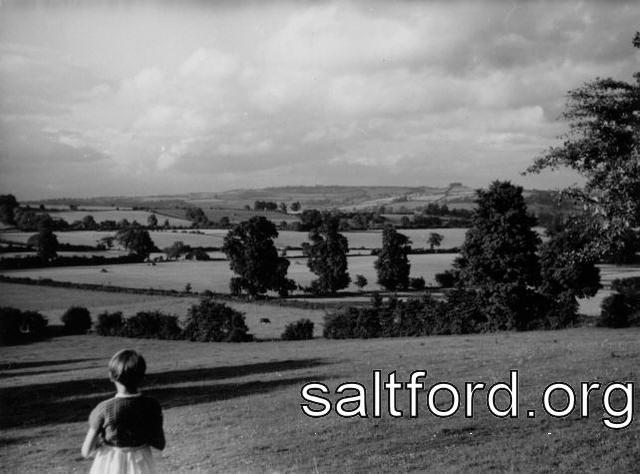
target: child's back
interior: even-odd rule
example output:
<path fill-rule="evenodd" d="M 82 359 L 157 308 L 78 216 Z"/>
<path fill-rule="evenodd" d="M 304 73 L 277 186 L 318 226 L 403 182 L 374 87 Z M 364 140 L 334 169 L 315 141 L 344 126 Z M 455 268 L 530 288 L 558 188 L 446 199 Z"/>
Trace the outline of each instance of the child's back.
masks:
<path fill-rule="evenodd" d="M 109 364 L 110 379 L 115 384 L 117 391 L 115 396 L 98 404 L 91 413 L 89 419 L 89 429 L 82 448 L 82 453 L 86 458 L 95 452 L 95 459 L 91 469 L 91 474 L 150 474 L 155 471 L 151 447 L 161 450 L 165 448 L 162 413 L 159 403 L 154 399 L 140 394 L 138 388 L 146 370 L 146 364 L 143 357 L 134 351 L 124 350 L 114 355 Z"/>
<path fill-rule="evenodd" d="M 160 450 L 164 449 L 165 441 L 162 426 L 162 415 L 160 406 L 155 399 L 138 394 L 126 396 L 118 394 L 116 396 L 100 403 L 92 412 L 89 419 L 90 427 L 97 429 L 102 435 L 104 442 L 109 446 L 133 448 L 148 445 Z"/>

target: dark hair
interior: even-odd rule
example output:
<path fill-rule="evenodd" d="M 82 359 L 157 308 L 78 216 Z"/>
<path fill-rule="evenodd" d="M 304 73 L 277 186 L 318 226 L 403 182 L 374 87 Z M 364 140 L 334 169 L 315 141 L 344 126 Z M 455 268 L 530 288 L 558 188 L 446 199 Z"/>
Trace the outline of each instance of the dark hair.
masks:
<path fill-rule="evenodd" d="M 133 350 L 126 349 L 118 352 L 112 357 L 109 363 L 109 373 L 112 381 L 121 383 L 130 391 L 136 391 L 145 374 L 146 368 L 146 363 L 142 355 Z"/>

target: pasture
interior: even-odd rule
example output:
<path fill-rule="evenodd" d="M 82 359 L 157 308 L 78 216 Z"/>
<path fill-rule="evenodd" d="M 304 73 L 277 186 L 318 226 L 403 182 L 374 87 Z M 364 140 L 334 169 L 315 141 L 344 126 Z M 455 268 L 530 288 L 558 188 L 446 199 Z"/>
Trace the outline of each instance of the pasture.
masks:
<path fill-rule="evenodd" d="M 88 215 L 93 216 L 94 220 L 99 223 L 109 220 L 118 222 L 123 219 L 133 222 L 134 220 L 141 224 L 146 225 L 148 217 L 153 213 L 151 212 L 139 210 L 125 210 L 124 209 L 103 209 L 68 211 L 59 211 L 54 213 L 52 217 L 60 218 L 71 224 L 76 221 L 81 220 Z M 184 227 L 190 227 L 191 223 L 189 220 L 159 213 L 155 213 L 158 220 L 158 224 L 162 226 L 167 219 L 171 226 Z"/>
<path fill-rule="evenodd" d="M 111 395 L 113 389 L 105 376 L 108 357 L 125 346 L 143 352 L 150 367 L 145 392 L 157 398 L 163 406 L 167 449 L 154 455 L 160 472 L 450 472 L 454 471 L 565 472 L 632 472 L 640 461 L 640 425 L 637 420 L 620 432 L 604 428 L 601 394 L 591 396 L 587 418 L 580 417 L 580 400 L 571 414 L 559 420 L 542 412 L 541 394 L 550 381 L 563 381 L 577 388 L 580 381 L 599 381 L 604 384 L 615 381 L 638 380 L 640 364 L 640 331 L 581 328 L 558 331 L 396 339 L 289 342 L 216 344 L 110 338 L 95 336 L 70 336 L 28 345 L 3 348 L 0 424 L 2 428 L 0 454 L 5 472 L 50 473 L 88 472 L 90 461 L 80 459 L 79 450 L 85 433 L 88 414 L 95 404 Z M 333 411 L 323 418 L 308 418 L 301 410 L 301 387 L 310 381 L 323 381 L 332 392 L 341 382 L 360 382 L 367 388 L 367 405 L 371 403 L 373 369 L 382 370 L 383 379 L 395 369 L 399 381 L 407 381 L 411 370 L 427 370 L 426 388 L 443 381 L 454 383 L 463 392 L 464 381 L 508 382 L 510 368 L 519 370 L 519 401 L 521 414 L 518 419 L 496 418 L 486 410 L 486 392 L 478 392 L 472 418 L 464 418 L 462 409 L 449 418 L 436 418 L 426 408 L 426 391 L 418 391 L 418 418 L 408 417 L 408 392 L 399 391 L 396 405 L 405 415 L 397 419 L 386 413 L 387 397 L 383 393 L 381 418 L 342 418 Z M 450 407 L 450 398 L 441 393 L 435 402 L 442 410 Z M 539 412 L 532 420 L 523 415 L 529 407 Z M 640 398 L 635 388 L 634 411 L 640 410 Z M 613 406 L 620 409 L 622 397 L 613 397 Z M 554 400 L 562 408 L 565 400 Z"/>
<path fill-rule="evenodd" d="M 79 282 L 140 288 L 149 288 L 171 290 L 183 290 L 186 284 L 190 283 L 194 291 L 200 292 L 206 290 L 225 293 L 229 291 L 229 280 L 232 275 L 228 261 L 190 261 L 182 260 L 173 262 L 161 262 L 153 266 L 145 263 L 96 266 L 55 267 L 20 270 L 6 270 L 1 273 L 12 276 L 36 278 L 48 278 L 60 281 Z M 455 256 L 454 254 L 423 254 L 409 256 L 412 267 L 410 272 L 414 277 L 423 276 L 428 284 L 434 284 L 434 275 L 449 268 Z M 363 275 L 370 281 L 364 290 L 372 290 L 381 288 L 376 284 L 376 275 L 374 265 L 376 257 L 370 256 L 348 257 L 349 271 L 353 279 L 358 273 Z M 305 258 L 293 258 L 287 276 L 302 285 L 308 285 L 316 277 L 308 268 Z M 357 287 L 352 284 L 348 290 L 357 291 Z"/>
<path fill-rule="evenodd" d="M 228 230 L 220 229 L 203 229 L 196 231 L 151 231 L 150 235 L 157 247 L 161 249 L 169 246 L 177 241 L 181 241 L 185 244 L 190 246 L 221 247 Z M 412 240 L 414 247 L 428 247 L 427 240 L 431 232 L 436 232 L 443 235 L 442 248 L 460 247 L 464 240 L 466 229 L 445 229 L 406 229 L 400 230 Z M 92 231 L 74 231 L 70 232 L 56 232 L 59 242 L 80 245 L 95 245 L 98 240 L 109 235 L 114 235 L 114 232 Z M 369 249 L 380 248 L 382 244 L 381 231 L 368 231 L 364 232 L 344 232 L 345 236 L 348 240 L 350 248 L 364 248 Z M 280 231 L 275 243 L 278 248 L 291 247 L 299 247 L 304 242 L 308 242 L 308 232 Z M 0 239 L 12 242 L 25 243 L 34 232 L 0 232 Z"/>
<path fill-rule="evenodd" d="M 70 306 L 84 306 L 89 310 L 95 323 L 98 314 L 105 311 L 113 312 L 122 311 L 125 316 L 131 316 L 140 311 L 160 311 L 164 313 L 177 315 L 182 321 L 186 318 L 189 307 L 198 302 L 198 297 L 178 297 L 108 292 L 5 283 L 0 283 L 0 306 L 10 306 L 26 310 L 39 311 L 48 318 L 50 324 L 61 324 L 60 318 Z M 306 318 L 314 322 L 314 333 L 318 338 L 322 333 L 324 311 L 320 310 L 289 308 L 268 304 L 255 304 L 231 301 L 224 303 L 244 313 L 249 332 L 259 339 L 279 339 L 286 325 L 299 319 Z M 269 320 L 268 325 L 260 321 L 265 318 Z"/>

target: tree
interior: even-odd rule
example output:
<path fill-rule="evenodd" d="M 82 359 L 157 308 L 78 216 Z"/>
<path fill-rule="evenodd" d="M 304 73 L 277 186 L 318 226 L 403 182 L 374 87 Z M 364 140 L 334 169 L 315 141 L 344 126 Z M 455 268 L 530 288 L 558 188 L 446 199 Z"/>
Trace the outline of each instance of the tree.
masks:
<path fill-rule="evenodd" d="M 442 241 L 444 237 L 443 235 L 438 233 L 433 232 L 429 234 L 428 243 L 432 252 L 433 251 L 435 247 L 440 247 Z"/>
<path fill-rule="evenodd" d="M 206 342 L 240 342 L 252 340 L 252 336 L 248 332 L 248 327 L 246 326 L 244 314 L 223 304 L 215 301 L 209 297 L 201 297 L 199 304 L 190 307 L 183 331 L 183 335 L 185 339 L 193 341 Z"/>
<path fill-rule="evenodd" d="M 252 296 L 263 294 L 270 290 L 277 291 L 281 296 L 285 296 L 296 286 L 292 280 L 286 278 L 289 262 L 286 258 L 279 256 L 273 241 L 278 235 L 275 225 L 263 216 L 254 216 L 248 221 L 242 222 L 229 231 L 225 237 L 222 249 L 229 260 L 231 270 L 239 276 L 234 280 L 235 290 L 244 289 Z"/>
<path fill-rule="evenodd" d="M 355 285 L 362 291 L 364 287 L 368 284 L 368 280 L 363 275 L 359 274 L 357 274 L 355 280 Z"/>
<path fill-rule="evenodd" d="M 563 144 L 549 149 L 543 156 L 537 158 L 528 171 L 536 173 L 548 168 L 568 167 L 576 171 L 587 179 L 584 189 L 570 189 L 565 191 L 582 202 L 596 225 L 602 227 L 597 233 L 598 238 L 592 250 L 600 254 L 604 253 L 617 239 L 624 229 L 640 225 L 640 112 L 640 72 L 636 72 L 631 83 L 609 78 L 603 79 L 597 78 L 569 92 L 563 118 L 569 122 L 569 131 L 562 136 Z M 636 33 L 633 42 L 634 47 L 640 48 L 640 33 Z"/>
<path fill-rule="evenodd" d="M 300 216 L 300 230 L 309 232 L 314 231 L 322 226 L 323 220 L 323 216 L 321 212 L 315 209 L 309 209 L 302 212 Z"/>
<path fill-rule="evenodd" d="M 291 212 L 299 212 L 301 208 L 301 203 L 298 201 L 294 202 L 290 205 Z"/>
<path fill-rule="evenodd" d="M 539 261 L 536 252 L 540 239 L 532 228 L 536 223 L 536 219 L 528 213 L 522 193 L 522 188 L 507 182 L 494 181 L 487 190 L 478 190 L 476 202 L 477 206 L 472 221 L 472 225 L 466 234 L 460 257 L 455 261 L 454 266 L 459 272 L 459 282 L 477 292 L 479 301 L 488 319 L 488 329 L 492 330 L 518 328 L 522 329 L 527 328 L 531 320 L 540 316 L 534 307 L 537 297 L 533 289 L 540 283 Z"/>
<path fill-rule="evenodd" d="M 148 231 L 139 226 L 132 226 L 119 230 L 116 234 L 116 239 L 120 245 L 130 252 L 142 258 L 147 258 L 151 252 L 156 250 L 156 247 L 150 236 Z"/>
<path fill-rule="evenodd" d="M 82 228 L 86 230 L 94 230 L 97 228 L 97 224 L 93 216 L 91 215 L 86 215 L 82 220 Z"/>
<path fill-rule="evenodd" d="M 56 257 L 59 244 L 56 236 L 49 227 L 44 226 L 40 228 L 38 233 L 30 237 L 27 242 L 28 245 L 36 248 L 37 255 L 45 262 L 48 262 Z"/>
<path fill-rule="evenodd" d="M 287 204 L 285 202 L 281 202 L 279 205 L 279 211 L 285 214 L 287 213 Z"/>
<path fill-rule="evenodd" d="M 378 277 L 378 283 L 388 290 L 393 291 L 408 288 L 409 284 L 410 264 L 408 260 L 408 254 L 411 249 L 411 242 L 407 236 L 397 232 L 393 226 L 387 225 L 384 229 L 382 235 L 382 248 L 374 265 L 376 269 Z"/>
<path fill-rule="evenodd" d="M 113 243 L 116 237 L 112 236 L 105 236 L 98 240 L 98 245 L 101 245 L 108 249 L 110 249 L 113 247 Z"/>
<path fill-rule="evenodd" d="M 551 234 L 549 240 L 542 245 L 540 253 L 540 260 L 542 281 L 540 287 L 540 292 L 548 298 L 551 307 L 548 315 L 549 323 L 552 327 L 564 327 L 575 322 L 577 318 L 578 304 L 576 298 L 593 297 L 600 288 L 600 275 L 595 256 L 582 251 L 592 242 L 592 236 L 588 231 L 588 227 L 578 220 L 574 220 L 562 229 Z"/>
<path fill-rule="evenodd" d="M 190 247 L 186 246 L 182 241 L 175 241 L 171 246 L 167 247 L 163 250 L 168 260 L 174 260 L 179 258 L 190 250 Z"/>
<path fill-rule="evenodd" d="M 86 334 L 90 329 L 92 325 L 92 321 L 89 310 L 87 308 L 78 306 L 72 306 L 62 315 L 61 320 L 65 328 L 65 332 L 68 334 Z"/>
<path fill-rule="evenodd" d="M 5 195 L 0 195 L 0 221 L 6 224 L 11 225 L 15 224 L 14 215 L 14 211 L 19 205 L 14 195 L 10 194 Z"/>
<path fill-rule="evenodd" d="M 198 207 L 189 207 L 186 212 L 186 216 L 188 220 L 192 221 L 193 224 L 198 225 L 207 225 L 209 221 L 206 215 L 202 209 Z"/>
<path fill-rule="evenodd" d="M 158 225 L 158 220 L 155 214 L 153 214 L 153 213 L 149 215 L 147 219 L 147 223 L 148 227 L 153 229 L 157 227 Z"/>
<path fill-rule="evenodd" d="M 348 265 L 347 257 L 348 249 L 348 240 L 338 232 L 340 221 L 339 217 L 328 213 L 321 214 L 319 226 L 311 229 L 309 235 L 310 243 L 303 244 L 303 251 L 308 258 L 308 268 L 319 277 L 311 283 L 311 290 L 318 294 L 334 294 L 339 290 L 347 287 L 351 280 L 347 271 Z"/>

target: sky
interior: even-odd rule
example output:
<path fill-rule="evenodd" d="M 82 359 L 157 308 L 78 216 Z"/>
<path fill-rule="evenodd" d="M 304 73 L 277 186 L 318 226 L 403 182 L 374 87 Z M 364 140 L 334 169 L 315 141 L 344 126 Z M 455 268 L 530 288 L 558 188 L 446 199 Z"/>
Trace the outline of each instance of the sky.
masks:
<path fill-rule="evenodd" d="M 454 181 L 481 188 L 495 179 L 509 179 L 528 188 L 550 189 L 581 182 L 578 176 L 562 170 L 537 176 L 521 175 L 534 158 L 556 143 L 567 126 L 560 118 L 568 91 L 595 77 L 611 77 L 630 81 L 640 62 L 640 52 L 632 47 L 632 36 L 640 27 L 639 1 L 472 1 L 179 1 L 68 1 L 0 0 L 0 193 L 14 193 L 19 199 L 188 193 L 288 185 L 379 185 L 442 186 Z"/>

